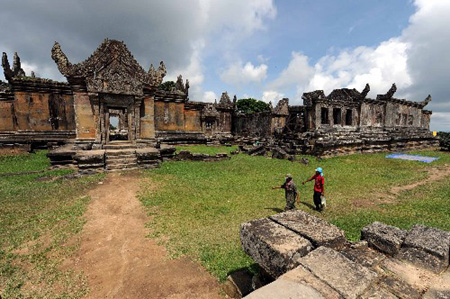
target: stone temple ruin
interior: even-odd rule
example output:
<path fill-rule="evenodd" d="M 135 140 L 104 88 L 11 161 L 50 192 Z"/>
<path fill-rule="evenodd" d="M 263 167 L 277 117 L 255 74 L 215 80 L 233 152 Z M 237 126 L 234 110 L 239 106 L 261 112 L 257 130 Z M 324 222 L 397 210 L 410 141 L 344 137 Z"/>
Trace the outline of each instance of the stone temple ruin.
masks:
<path fill-rule="evenodd" d="M 336 155 L 349 153 L 397 150 L 437 146 L 437 141 L 429 130 L 431 112 L 423 109 L 431 99 L 430 95 L 423 102 L 415 102 L 394 98 L 395 85 L 384 95 L 378 95 L 376 99 L 367 98 L 369 84 L 361 93 L 355 89 L 338 89 L 326 96 L 322 90 L 303 94 L 304 106 L 289 106 L 289 99 L 280 100 L 277 105 L 267 112 L 245 115 L 236 111 L 236 95 L 232 101 L 225 91 L 218 102 L 210 103 L 190 101 L 188 96 L 189 82 L 180 75 L 174 85 L 164 89 L 161 84 L 166 73 L 165 65 L 162 61 L 156 70 L 152 65 L 147 72 L 140 66 L 123 42 L 106 39 L 90 57 L 81 63 L 72 64 L 57 43 L 52 47 L 51 55 L 61 73 L 67 78 L 67 82 L 59 82 L 36 77 L 33 73 L 28 77 L 21 67 L 20 58 L 15 53 L 11 69 L 7 55 L 3 52 L 2 63 L 7 83 L 0 82 L 0 151 L 23 148 L 28 150 L 38 147 L 54 147 L 64 145 L 48 154 L 53 164 L 74 164 L 92 170 L 154 167 L 162 157 L 170 157 L 174 151 L 164 146 L 172 144 L 197 144 L 252 143 L 257 141 L 267 146 L 276 146 L 291 154 Z"/>

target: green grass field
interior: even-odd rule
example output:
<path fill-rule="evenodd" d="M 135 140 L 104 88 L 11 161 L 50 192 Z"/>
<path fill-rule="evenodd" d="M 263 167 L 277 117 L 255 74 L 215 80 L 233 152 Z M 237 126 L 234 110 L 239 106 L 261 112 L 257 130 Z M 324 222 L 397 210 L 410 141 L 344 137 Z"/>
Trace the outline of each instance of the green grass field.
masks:
<path fill-rule="evenodd" d="M 48 171 L 49 162 L 45 155 L 45 150 L 34 154 L 19 156 L 0 156 L 0 293 L 3 298 L 68 298 L 79 297 L 88 292 L 84 277 L 69 270 L 62 270 L 61 265 L 62 260 L 72 254 L 79 244 L 76 239 L 72 239 L 81 229 L 84 223 L 83 215 L 89 200 L 84 194 L 88 187 L 97 181 L 101 176 L 94 176 L 73 180 L 52 180 L 52 178 L 73 172 L 69 170 L 58 170 Z M 6 176 L 1 174 L 30 171 L 44 171 L 40 173 L 24 175 Z"/>
<path fill-rule="evenodd" d="M 345 230 L 347 238 L 354 241 L 359 239 L 362 227 L 376 220 L 408 229 L 415 222 L 450 230 L 450 183 L 448 179 L 429 183 L 386 200 L 389 190 L 393 187 L 420 181 L 428 177 L 428 170 L 433 167 L 438 168 L 450 164 L 450 157 L 447 153 L 423 151 L 419 154 L 442 157 L 431 164 L 409 161 L 385 159 L 386 154 L 354 155 L 327 159 L 319 162 L 313 157 L 307 157 L 310 161 L 309 165 L 283 160 L 274 160 L 261 157 L 251 157 L 244 154 L 233 156 L 231 160 L 211 163 L 199 162 L 164 162 L 160 169 L 149 171 L 145 174 L 154 182 L 153 187 L 144 187 L 141 193 L 141 200 L 153 217 L 149 224 L 154 236 L 169 249 L 173 256 L 185 254 L 201 261 L 204 266 L 221 280 L 225 279 L 228 273 L 241 268 L 254 266 L 252 260 L 244 254 L 240 246 L 239 231 L 241 223 L 280 212 L 285 206 L 283 190 L 271 190 L 271 187 L 282 184 L 285 173 L 291 173 L 300 191 L 301 203 L 298 208 L 328 220 Z M 304 186 L 300 183 L 310 177 L 318 166 L 323 167 L 326 182 L 327 208 L 322 214 L 312 210 L 312 181 Z M 233 150 L 229 148 L 196 147 L 182 147 L 191 151 L 211 154 Z"/>
<path fill-rule="evenodd" d="M 442 157 L 437 161 L 430 164 L 417 162 L 385 159 L 385 154 L 343 156 L 319 161 L 309 156 L 310 164 L 306 166 L 300 163 L 249 156 L 241 154 L 221 162 L 192 162 L 188 161 L 164 162 L 159 169 L 145 171 L 141 189 L 139 196 L 152 220 L 148 224 L 151 236 L 167 247 L 172 256 L 186 255 L 199 261 L 220 280 L 224 280 L 228 273 L 243 268 L 257 270 L 252 260 L 242 251 L 239 238 L 239 231 L 241 223 L 280 212 L 285 206 L 284 191 L 270 189 L 283 183 L 285 173 L 292 173 L 300 191 L 301 201 L 298 208 L 328 220 L 345 230 L 348 239 L 355 241 L 359 239 L 362 227 L 376 220 L 407 229 L 416 222 L 450 231 L 450 179 L 430 181 L 412 190 L 389 196 L 392 187 L 418 182 L 427 178 L 430 170 L 448 172 L 450 157 L 448 153 L 423 151 L 419 154 Z M 78 235 L 84 224 L 83 215 L 89 201 L 87 190 L 98 182 L 103 176 L 91 176 L 70 180 L 55 180 L 51 179 L 72 172 L 68 170 L 47 170 L 49 163 L 44 151 L 32 155 L 0 157 L 0 293 L 3 298 L 37 297 L 42 298 L 78 298 L 88 293 L 85 277 L 61 266 L 62 262 L 76 251 L 79 245 Z M 324 168 L 328 207 L 322 214 L 312 210 L 312 182 L 302 187 L 301 182 L 310 177 L 318 165 Z M 178 148 L 200 153 L 213 154 L 233 151 L 236 147 L 215 147 L 194 146 Z M 42 171 L 38 173 L 7 176 L 1 174 L 28 171 Z"/>

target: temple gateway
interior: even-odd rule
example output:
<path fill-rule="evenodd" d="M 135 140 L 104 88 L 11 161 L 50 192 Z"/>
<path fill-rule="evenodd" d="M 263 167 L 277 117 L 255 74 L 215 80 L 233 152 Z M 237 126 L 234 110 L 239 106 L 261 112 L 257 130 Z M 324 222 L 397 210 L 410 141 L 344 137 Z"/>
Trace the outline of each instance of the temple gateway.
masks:
<path fill-rule="evenodd" d="M 56 42 L 50 54 L 59 70 L 66 78 L 68 82 L 60 82 L 36 77 L 32 72 L 28 77 L 21 67 L 20 59 L 16 52 L 11 68 L 7 55 L 3 52 L 2 65 L 7 83 L 0 82 L 0 151 L 46 147 L 55 148 L 49 154 L 53 164 L 75 164 L 81 169 L 109 170 L 138 167 L 142 168 L 155 167 L 164 156 L 174 151 L 165 146 L 171 144 L 191 144 L 250 143 L 257 140 L 269 146 L 277 146 L 292 154 L 334 155 L 358 152 L 388 151 L 436 146 L 437 141 L 429 130 L 431 112 L 423 109 L 431 100 L 431 95 L 419 103 L 395 98 L 396 87 L 394 83 L 388 92 L 373 99 L 366 98 L 370 89 L 369 84 L 360 92 L 355 89 L 337 89 L 326 96 L 323 91 L 303 93 L 304 106 L 290 106 L 288 98 L 282 100 L 267 112 L 245 115 L 236 110 L 236 95 L 232 101 L 225 91 L 218 102 L 210 103 L 190 101 L 188 96 L 189 82 L 180 75 L 174 85 L 162 85 L 167 69 L 162 61 L 156 69 L 151 65 L 148 71 L 144 71 L 123 42 L 106 39 L 88 59 L 78 64 L 72 64 Z"/>

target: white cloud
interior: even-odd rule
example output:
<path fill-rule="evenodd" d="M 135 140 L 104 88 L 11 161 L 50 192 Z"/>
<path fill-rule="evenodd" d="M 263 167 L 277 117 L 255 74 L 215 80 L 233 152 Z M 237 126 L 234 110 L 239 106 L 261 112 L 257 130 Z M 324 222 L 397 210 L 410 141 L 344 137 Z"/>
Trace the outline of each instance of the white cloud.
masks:
<path fill-rule="evenodd" d="M 371 94 L 368 96 L 374 96 L 378 93 L 383 93 L 389 89 L 392 83 L 396 83 L 400 92 L 412 84 L 411 78 L 407 70 L 407 56 L 406 52 L 409 47 L 408 43 L 403 42 L 396 38 L 383 42 L 378 46 L 374 48 L 368 47 L 358 47 L 354 49 L 342 51 L 336 55 L 328 55 L 321 58 L 314 66 L 315 72 L 308 84 L 305 91 L 321 89 L 328 93 L 337 88 L 347 87 L 351 88 L 362 89 L 368 82 L 371 87 Z"/>
<path fill-rule="evenodd" d="M 233 64 L 226 70 L 220 75 L 221 80 L 231 85 L 238 86 L 245 84 L 256 82 L 260 82 L 267 77 L 267 70 L 268 68 L 266 64 L 260 64 L 259 66 L 255 66 L 250 62 L 248 62 L 244 65 L 240 62 Z"/>
<path fill-rule="evenodd" d="M 314 72 L 313 68 L 309 65 L 307 56 L 301 53 L 297 52 L 292 52 L 291 56 L 291 60 L 286 68 L 281 72 L 278 78 L 271 82 L 268 86 L 269 89 L 283 89 L 298 85 L 302 86 L 306 84 Z"/>
<path fill-rule="evenodd" d="M 284 97 L 284 94 L 273 90 L 263 91 L 262 101 L 266 102 L 267 103 L 271 102 L 273 105 L 277 105 L 275 104 Z"/>
<path fill-rule="evenodd" d="M 214 102 L 218 98 L 215 92 L 211 91 L 205 91 L 203 94 L 202 101 L 205 102 Z"/>

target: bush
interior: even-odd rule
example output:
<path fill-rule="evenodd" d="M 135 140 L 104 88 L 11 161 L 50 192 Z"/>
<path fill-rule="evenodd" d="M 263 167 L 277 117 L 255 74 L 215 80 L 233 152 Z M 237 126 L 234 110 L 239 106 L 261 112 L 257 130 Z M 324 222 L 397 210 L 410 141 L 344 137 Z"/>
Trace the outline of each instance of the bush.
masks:
<path fill-rule="evenodd" d="M 236 102 L 238 111 L 242 113 L 247 114 L 262 112 L 266 112 L 270 111 L 270 105 L 262 101 L 254 99 L 255 98 L 248 98 L 246 99 L 240 99 Z"/>
<path fill-rule="evenodd" d="M 450 133 L 448 132 L 438 132 L 437 136 L 438 136 L 440 144 L 441 149 L 446 151 L 450 151 Z"/>

